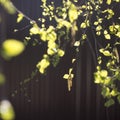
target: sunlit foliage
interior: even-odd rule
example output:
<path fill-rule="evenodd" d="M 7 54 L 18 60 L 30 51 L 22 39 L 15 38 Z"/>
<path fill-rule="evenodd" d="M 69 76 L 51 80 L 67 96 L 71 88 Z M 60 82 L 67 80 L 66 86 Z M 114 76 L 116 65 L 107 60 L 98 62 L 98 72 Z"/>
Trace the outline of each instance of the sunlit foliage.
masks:
<path fill-rule="evenodd" d="M 25 36 L 25 42 L 29 42 L 32 37 L 38 36 L 40 42 L 45 43 L 47 46 L 44 52 L 43 57 L 36 66 L 41 74 L 46 73 L 47 68 L 51 66 L 51 65 L 55 67 L 59 62 L 61 58 L 65 55 L 66 46 L 69 45 L 72 47 L 76 48 L 76 54 L 80 48 L 86 41 L 90 43 L 89 33 L 91 33 L 95 42 L 95 49 L 94 53 L 97 57 L 95 58 L 97 62 L 96 68 L 96 72 L 94 74 L 95 84 L 100 85 L 101 87 L 101 94 L 106 100 L 105 106 L 109 107 L 115 103 L 114 99 L 116 98 L 120 104 L 120 93 L 119 89 L 120 75 L 120 68 L 119 53 L 118 48 L 120 45 L 120 24 L 118 21 L 120 20 L 120 16 L 116 16 L 116 12 L 114 8 L 116 6 L 120 6 L 120 0 L 88 0 L 81 4 L 79 0 L 62 0 L 61 6 L 55 6 L 55 2 L 49 2 L 46 0 L 42 0 L 42 4 L 40 7 L 43 9 L 41 18 L 38 18 L 39 23 L 33 20 L 20 11 L 14 6 L 13 7 L 18 13 L 17 23 L 22 22 L 23 18 L 29 20 L 31 27 L 29 30 L 29 36 Z M 68 85 L 68 89 L 70 92 L 72 85 L 72 80 L 74 79 L 73 68 L 70 67 L 69 72 L 62 77 L 67 80 Z M 24 47 L 19 44 L 21 46 L 19 50 L 15 53 L 11 51 L 14 47 L 8 49 L 4 42 L 3 47 L 7 54 L 7 56 L 15 56 L 23 51 Z M 75 62 L 75 58 L 73 58 L 72 63 L 74 66 Z M 1 4 L 4 5 L 2 1 L 0 1 Z M 77 36 L 79 33 L 79 39 Z M 6 0 L 8 2 L 10 1 Z"/>
<path fill-rule="evenodd" d="M 120 26 L 119 22 L 116 22 L 120 19 L 119 15 L 114 21 L 115 14 L 116 16 L 116 11 L 114 11 L 114 6 L 118 6 L 120 5 L 120 1 L 118 0 L 105 0 L 107 1 L 99 0 L 91 0 L 85 1 L 82 5 L 76 4 L 80 2 L 77 0 L 62 0 L 62 4 L 61 5 L 56 7 L 54 3 L 55 2 L 47 2 L 47 0 L 42 0 L 42 4 L 41 7 L 43 11 L 42 12 L 42 17 L 38 19 L 41 24 L 38 24 L 36 21 L 29 19 L 32 26 L 29 30 L 30 34 L 31 35 L 24 38 L 29 38 L 29 39 L 33 36 L 38 35 L 40 39 L 41 42 L 46 43 L 47 43 L 47 48 L 45 52 L 44 53 L 43 58 L 39 61 L 37 65 L 36 65 L 40 72 L 40 73 L 44 74 L 49 66 L 54 65 L 52 66 L 56 66 L 59 62 L 60 58 L 64 56 L 66 47 L 69 43 L 71 46 L 76 48 L 76 52 L 80 52 L 79 51 L 80 46 L 84 44 L 86 41 L 90 42 L 89 35 L 91 31 L 93 36 L 95 43 L 96 48 L 95 51 L 97 63 L 96 68 L 96 72 L 94 73 L 95 83 L 101 86 L 101 93 L 103 97 L 107 100 L 105 104 L 108 107 L 114 104 L 114 98 L 118 98 L 117 99 L 120 104 L 120 95 L 119 86 L 116 84 L 119 83 L 120 79 L 119 55 L 118 48 L 120 44 Z M 72 80 L 74 79 L 73 68 L 69 68 L 69 73 L 64 75 L 63 78 L 67 79 L 68 83 L 68 89 L 70 92 L 72 85 Z M 18 12 L 18 16 L 17 20 L 18 24 L 24 17 L 27 18 L 26 16 L 19 11 Z M 46 24 L 46 21 L 51 23 L 50 25 Z M 81 35 L 78 39 L 77 34 Z M 76 62 L 72 62 L 73 65 Z"/>
<path fill-rule="evenodd" d="M 4 41 L 0 47 L 1 47 L 0 50 L 0 55 L 6 60 L 11 59 L 11 58 L 16 56 L 20 54 L 24 49 L 25 48 L 23 43 L 17 40 L 13 39 L 8 39 Z M 1 100 L 0 103 L 0 119 L 5 120 L 14 120 L 15 118 L 15 114 L 12 104 L 7 100 Z M 4 9 L 10 14 L 14 14 L 16 12 L 15 8 L 10 0 L 0 0 L 0 4 L 3 8 Z M 6 79 L 5 78 L 4 72 L 3 74 L 0 70 L 0 86 L 4 84 Z M 20 22 L 22 18 L 20 18 L 16 21 L 19 22 Z M 0 18 L 0 22 L 2 22 L 2 20 L 4 19 Z"/>

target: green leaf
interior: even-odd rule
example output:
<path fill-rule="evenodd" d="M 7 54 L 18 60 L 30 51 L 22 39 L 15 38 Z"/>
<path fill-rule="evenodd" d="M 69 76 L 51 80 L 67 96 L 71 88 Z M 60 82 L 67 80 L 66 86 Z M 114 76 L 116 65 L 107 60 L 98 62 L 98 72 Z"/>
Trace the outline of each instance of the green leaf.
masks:
<path fill-rule="evenodd" d="M 105 98 L 110 96 L 110 89 L 108 87 L 104 87 L 103 89 L 102 87 L 102 92 L 101 93 L 103 96 Z"/>
<path fill-rule="evenodd" d="M 105 103 L 105 107 L 109 107 L 115 103 L 116 102 L 112 99 L 110 99 L 106 102 Z"/>
<path fill-rule="evenodd" d="M 5 82 L 5 77 L 3 73 L 0 73 L 0 85 L 4 84 Z"/>
<path fill-rule="evenodd" d="M 120 105 L 120 94 L 119 96 L 118 94 L 117 99 Z"/>
<path fill-rule="evenodd" d="M 106 34 L 104 35 L 107 40 L 111 39 L 111 38 L 110 34 Z"/>

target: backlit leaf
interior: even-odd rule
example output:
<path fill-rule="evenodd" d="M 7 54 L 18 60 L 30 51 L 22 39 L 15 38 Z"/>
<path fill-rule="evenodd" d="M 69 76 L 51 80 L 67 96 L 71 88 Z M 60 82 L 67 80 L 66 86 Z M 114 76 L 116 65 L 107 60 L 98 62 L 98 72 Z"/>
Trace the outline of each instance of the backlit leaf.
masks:
<path fill-rule="evenodd" d="M 103 77 L 107 77 L 108 73 L 107 70 L 101 70 L 100 74 L 102 78 Z"/>
<path fill-rule="evenodd" d="M 70 22 L 73 23 L 78 17 L 77 9 L 75 5 L 73 4 L 71 4 L 71 5 L 68 12 Z"/>
<path fill-rule="evenodd" d="M 82 24 L 81 22 L 80 28 L 86 28 L 87 26 L 85 22 L 83 22 Z"/>
<path fill-rule="evenodd" d="M 9 57 L 13 57 L 18 55 L 23 52 L 23 51 L 25 48 L 24 44 L 20 41 L 13 39 L 8 39 L 4 41 L 2 45 L 3 53 L 3 57 L 6 57 L 4 56 Z"/>
<path fill-rule="evenodd" d="M 58 50 L 58 54 L 60 57 L 64 56 L 65 52 L 63 50 L 59 49 Z"/>
<path fill-rule="evenodd" d="M 111 53 L 107 50 L 101 49 L 99 50 L 103 55 L 107 56 L 111 56 Z"/>
<path fill-rule="evenodd" d="M 111 0 L 107 0 L 106 4 L 107 3 L 109 5 L 110 5 L 112 1 Z"/>
<path fill-rule="evenodd" d="M 104 34 L 105 38 L 109 40 L 110 38 L 111 40 L 111 38 L 110 34 L 105 34 L 105 36 Z"/>
<path fill-rule="evenodd" d="M 67 74 L 66 73 L 63 77 L 64 79 L 68 79 L 69 75 Z"/>
<path fill-rule="evenodd" d="M 17 23 L 21 22 L 24 16 L 23 14 L 19 13 L 17 19 Z"/>
<path fill-rule="evenodd" d="M 116 102 L 112 99 L 109 99 L 105 104 L 106 107 L 109 107 L 115 103 Z"/>

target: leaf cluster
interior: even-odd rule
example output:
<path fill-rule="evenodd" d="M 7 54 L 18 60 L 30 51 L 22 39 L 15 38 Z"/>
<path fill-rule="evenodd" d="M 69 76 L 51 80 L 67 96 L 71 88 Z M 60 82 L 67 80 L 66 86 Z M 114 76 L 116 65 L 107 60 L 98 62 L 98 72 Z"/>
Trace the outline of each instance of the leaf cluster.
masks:
<path fill-rule="evenodd" d="M 44 52 L 43 57 L 36 66 L 40 73 L 44 74 L 50 65 L 56 66 L 59 62 L 60 59 L 64 56 L 66 47 L 69 44 L 76 49 L 76 53 L 79 52 L 79 49 L 87 40 L 90 44 L 91 40 L 89 38 L 89 34 L 92 30 L 92 35 L 95 42 L 95 48 L 94 54 L 98 53 L 97 54 L 95 59 L 97 60 L 96 72 L 94 74 L 95 83 L 101 86 L 101 93 L 104 98 L 108 100 L 104 105 L 108 107 L 115 103 L 114 99 L 116 98 L 120 104 L 120 93 L 118 84 L 120 81 L 120 68 L 119 53 L 118 48 L 120 44 L 120 24 L 116 21 L 119 21 L 119 16 L 114 20 L 116 16 L 116 11 L 115 13 L 114 7 L 120 5 L 120 0 L 105 0 L 107 1 L 99 0 L 88 0 L 81 4 L 79 0 L 62 0 L 62 4 L 56 7 L 54 2 L 49 2 L 46 0 L 42 0 L 42 4 L 40 7 L 43 9 L 41 18 L 38 18 L 39 23 L 31 19 L 18 10 L 18 14 L 17 23 L 21 22 L 25 18 L 29 20 L 31 27 L 29 30 L 29 35 L 24 38 L 29 42 L 32 36 L 38 36 L 40 42 L 46 43 L 47 46 Z M 72 85 L 72 81 L 74 77 L 73 70 L 70 66 L 69 73 L 64 75 L 63 78 L 67 79 L 68 85 L 68 89 L 70 92 Z M 76 62 L 72 62 L 73 66 Z M 79 39 L 77 36 L 79 33 Z"/>

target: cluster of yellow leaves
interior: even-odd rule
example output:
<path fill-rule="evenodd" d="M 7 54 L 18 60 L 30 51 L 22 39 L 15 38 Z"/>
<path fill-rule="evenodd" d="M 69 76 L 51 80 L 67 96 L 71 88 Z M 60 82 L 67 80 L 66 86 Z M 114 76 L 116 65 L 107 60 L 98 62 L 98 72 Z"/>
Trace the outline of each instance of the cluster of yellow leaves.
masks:
<path fill-rule="evenodd" d="M 109 5 L 111 5 L 111 4 L 113 1 L 118 2 L 120 2 L 120 0 L 108 0 L 105 2 Z"/>
<path fill-rule="evenodd" d="M 108 71 L 106 70 L 102 70 L 98 69 L 98 70 L 95 74 L 95 83 L 98 84 L 102 84 L 106 85 L 110 84 L 111 80 L 111 79 L 108 75 Z M 98 66 L 98 68 L 99 68 L 99 67 Z"/>
<path fill-rule="evenodd" d="M 107 30 L 104 30 L 104 35 L 105 39 L 109 40 L 110 38 L 111 40 L 111 37 Z"/>
<path fill-rule="evenodd" d="M 58 24 L 57 23 L 57 28 L 60 29 L 64 27 L 67 27 L 65 28 L 69 29 L 73 26 L 72 25 L 69 21 L 59 18 L 55 17 L 55 19 Z"/>
<path fill-rule="evenodd" d="M 38 70 L 39 68 L 39 72 L 43 74 L 44 73 L 45 73 L 46 68 L 50 65 L 49 58 L 49 57 L 46 53 L 45 55 L 44 53 L 43 58 L 37 65 Z"/>
<path fill-rule="evenodd" d="M 102 56 L 98 57 L 98 62 L 97 71 L 94 73 L 95 83 L 100 85 L 102 89 L 101 93 L 103 97 L 107 99 L 106 103 L 105 101 L 105 106 L 108 107 L 114 104 L 115 103 L 114 98 L 115 96 L 120 104 L 120 94 L 119 90 L 116 86 L 116 81 L 118 80 L 119 82 L 120 78 L 120 69 L 117 65 L 116 63 L 119 63 L 119 56 L 118 51 L 116 47 L 112 48 L 110 45 L 109 43 L 105 48 L 102 48 L 98 51 L 101 53 L 106 57 L 109 58 L 106 63 L 104 69 L 101 68 L 103 63 Z M 111 50 L 112 49 L 112 52 Z"/>
<path fill-rule="evenodd" d="M 120 38 L 120 25 L 118 24 L 114 24 L 110 26 L 109 25 L 109 29 L 111 33 L 112 34 L 113 34 L 118 37 Z"/>
<path fill-rule="evenodd" d="M 114 81 L 116 80 L 112 78 L 114 77 L 109 76 L 108 71 L 109 70 L 101 69 L 100 66 L 97 66 L 97 72 L 94 73 L 95 78 L 95 82 L 96 84 L 100 84 L 102 88 L 101 91 L 102 89 L 101 93 L 104 98 L 107 98 L 107 101 L 105 102 L 105 106 L 108 107 L 114 104 L 115 103 L 113 97 L 117 96 L 117 99 L 120 104 L 120 93 L 116 87 Z M 120 77 L 120 74 L 119 75 Z"/>
<path fill-rule="evenodd" d="M 82 22 L 80 26 L 80 28 L 85 28 L 90 26 L 90 24 L 89 20 L 85 20 L 87 21 Z"/>
<path fill-rule="evenodd" d="M 106 9 L 103 11 L 101 12 L 105 14 L 107 13 L 108 14 L 104 17 L 107 18 L 108 20 L 111 19 L 114 15 L 114 11 L 111 9 Z"/>
<path fill-rule="evenodd" d="M 98 51 L 101 53 L 105 56 L 112 56 L 112 52 L 111 54 L 110 51 L 103 48 L 102 48 Z"/>
<path fill-rule="evenodd" d="M 72 24 L 78 17 L 78 14 L 77 7 L 73 4 L 71 4 L 68 12 L 69 19 Z"/>
<path fill-rule="evenodd" d="M 51 63 L 52 56 L 56 56 L 57 58 L 55 59 L 59 59 L 60 56 L 61 58 L 64 54 L 64 51 L 63 50 L 58 47 L 60 46 L 56 43 L 57 37 L 57 33 L 56 35 L 55 28 L 53 26 L 49 26 L 48 29 L 44 28 L 40 28 L 37 24 L 33 24 L 33 26 L 30 30 L 30 34 L 33 35 L 40 35 L 40 39 L 44 42 L 47 42 L 47 54 L 43 55 L 43 59 L 37 64 L 37 68 L 39 69 L 40 73 L 41 73 L 43 74 L 47 68 L 48 68 Z"/>

